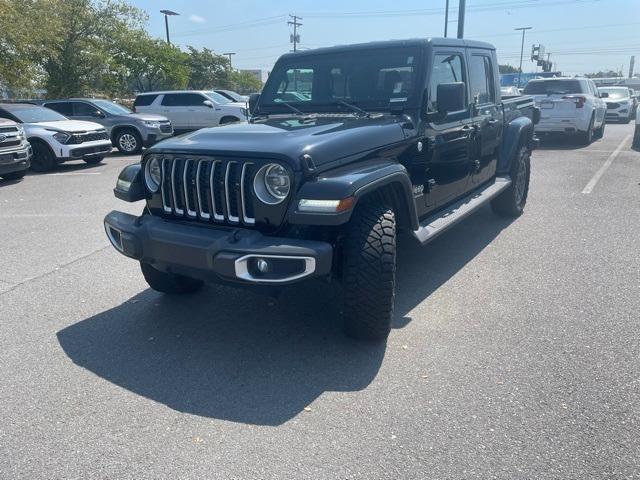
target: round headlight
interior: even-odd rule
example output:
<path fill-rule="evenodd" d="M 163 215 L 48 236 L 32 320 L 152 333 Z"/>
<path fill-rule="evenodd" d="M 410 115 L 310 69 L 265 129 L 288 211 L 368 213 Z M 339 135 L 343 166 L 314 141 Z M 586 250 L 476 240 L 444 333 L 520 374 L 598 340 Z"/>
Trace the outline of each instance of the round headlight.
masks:
<path fill-rule="evenodd" d="M 258 198 L 264 203 L 271 205 L 278 204 L 285 200 L 289 193 L 291 188 L 291 182 L 289 174 L 285 168 L 278 164 L 267 164 L 259 169 L 254 179 L 254 190 Z"/>
<path fill-rule="evenodd" d="M 161 173 L 160 162 L 156 157 L 152 157 L 146 164 L 145 169 L 145 182 L 149 191 L 153 192 L 153 193 L 157 192 L 161 182 Z"/>

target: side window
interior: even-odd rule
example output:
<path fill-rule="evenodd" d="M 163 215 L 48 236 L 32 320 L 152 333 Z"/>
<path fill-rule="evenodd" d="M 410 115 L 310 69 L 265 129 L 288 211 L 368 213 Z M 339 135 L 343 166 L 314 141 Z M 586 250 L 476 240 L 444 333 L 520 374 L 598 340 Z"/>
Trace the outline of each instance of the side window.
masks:
<path fill-rule="evenodd" d="M 45 107 L 51 109 L 63 115 L 68 117 L 73 116 L 71 105 L 69 102 L 55 102 L 51 103 L 46 103 L 42 105 Z"/>
<path fill-rule="evenodd" d="M 190 106 L 203 106 L 203 102 L 208 99 L 199 94 L 191 93 L 187 94 L 181 94 L 181 100 L 183 103 L 183 105 Z"/>
<path fill-rule="evenodd" d="M 133 105 L 135 106 L 133 107 L 142 106 L 148 106 L 152 104 L 153 102 L 158 96 L 157 94 L 152 94 L 148 95 L 138 95 L 135 100 Z"/>
<path fill-rule="evenodd" d="M 311 100 L 314 80 L 314 70 L 306 68 L 288 69 L 278 86 L 276 93 L 274 97 L 274 102 L 305 102 Z"/>
<path fill-rule="evenodd" d="M 437 85 L 444 83 L 464 82 L 463 67 L 462 57 L 458 54 L 436 54 L 434 57 L 432 70 L 429 87 L 429 94 L 428 111 L 433 112 L 437 112 Z"/>
<path fill-rule="evenodd" d="M 199 94 L 193 93 L 178 93 L 174 94 L 165 94 L 161 104 L 164 106 L 202 106 L 206 98 Z"/>
<path fill-rule="evenodd" d="M 87 103 L 81 102 L 72 102 L 73 110 L 73 116 L 81 116 L 86 117 L 93 116 L 97 112 L 97 108 Z"/>
<path fill-rule="evenodd" d="M 472 99 L 477 99 L 479 104 L 495 103 L 495 90 L 493 87 L 493 74 L 489 57 L 482 55 L 472 55 L 469 68 L 470 74 L 470 90 Z"/>

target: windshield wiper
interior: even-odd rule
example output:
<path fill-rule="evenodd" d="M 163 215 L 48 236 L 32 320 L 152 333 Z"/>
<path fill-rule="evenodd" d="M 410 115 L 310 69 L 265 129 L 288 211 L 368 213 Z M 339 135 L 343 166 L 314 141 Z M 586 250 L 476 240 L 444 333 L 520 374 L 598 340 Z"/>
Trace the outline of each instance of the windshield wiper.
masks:
<path fill-rule="evenodd" d="M 286 102 L 277 102 L 278 105 L 283 105 L 290 109 L 293 112 L 298 115 L 304 116 L 308 115 L 303 112 L 292 105 Z"/>
<path fill-rule="evenodd" d="M 336 100 L 335 103 L 338 104 L 342 105 L 348 108 L 364 117 L 368 117 L 367 118 L 371 116 L 371 114 L 365 110 L 355 105 L 349 103 L 342 100 Z"/>

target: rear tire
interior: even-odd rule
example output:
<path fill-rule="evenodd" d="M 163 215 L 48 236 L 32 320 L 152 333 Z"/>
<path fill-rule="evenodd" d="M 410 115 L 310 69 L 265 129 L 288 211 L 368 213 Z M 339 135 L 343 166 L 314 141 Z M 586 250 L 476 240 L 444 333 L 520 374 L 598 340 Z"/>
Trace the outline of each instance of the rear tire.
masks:
<path fill-rule="evenodd" d="M 85 163 L 86 163 L 89 165 L 96 165 L 100 163 L 104 160 L 104 156 L 99 156 L 101 157 L 95 157 L 87 158 L 83 159 Z"/>
<path fill-rule="evenodd" d="M 204 283 L 203 281 L 184 276 L 159 271 L 148 263 L 140 262 L 141 270 L 146 281 L 151 288 L 162 293 L 173 294 L 184 294 L 196 292 L 201 289 Z"/>
<path fill-rule="evenodd" d="M 522 145 L 518 151 L 516 157 L 513 159 L 510 170 L 510 174 L 512 182 L 508 188 L 491 201 L 492 210 L 499 216 L 514 218 L 519 216 L 523 213 L 528 195 L 530 174 L 530 150 Z"/>
<path fill-rule="evenodd" d="M 47 144 L 40 140 L 30 139 L 29 141 L 33 150 L 33 155 L 31 163 L 31 170 L 38 172 L 47 172 L 53 170 L 57 165 L 57 161 L 55 156 Z"/>
<path fill-rule="evenodd" d="M 390 332 L 393 315 L 395 292 L 396 248 L 396 226 L 395 215 L 392 209 L 380 204 L 364 203 L 357 206 L 347 227 L 343 253 L 343 267 L 344 323 L 345 333 L 352 338 L 367 340 L 385 340 Z"/>
<path fill-rule="evenodd" d="M 601 126 L 597 129 L 595 130 L 594 134 L 594 138 L 599 139 L 603 138 L 606 124 L 606 122 L 604 119 L 603 122 Z"/>
<path fill-rule="evenodd" d="M 8 173 L 0 175 L 4 180 L 18 180 L 23 178 L 26 174 L 26 170 L 22 170 L 22 171 Z"/>
<path fill-rule="evenodd" d="M 594 132 L 594 116 L 592 116 L 587 130 L 586 132 L 581 132 L 580 137 L 580 143 L 586 146 L 591 144 L 593 140 Z"/>
<path fill-rule="evenodd" d="M 137 154 L 141 152 L 143 146 L 142 144 L 142 140 L 138 132 L 132 129 L 123 129 L 117 133 L 114 139 L 115 146 L 121 153 L 129 155 Z"/>

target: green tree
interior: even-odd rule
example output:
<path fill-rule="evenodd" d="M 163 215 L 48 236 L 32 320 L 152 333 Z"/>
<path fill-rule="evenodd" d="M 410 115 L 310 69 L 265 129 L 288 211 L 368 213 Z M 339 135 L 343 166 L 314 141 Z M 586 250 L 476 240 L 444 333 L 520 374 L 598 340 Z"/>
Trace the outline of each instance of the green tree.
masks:
<path fill-rule="evenodd" d="M 620 77 L 622 76 L 621 72 L 617 72 L 612 70 L 607 70 L 609 71 L 599 71 L 596 73 L 589 73 L 585 74 L 585 77 L 590 78 L 603 78 Z"/>
<path fill-rule="evenodd" d="M 231 82 L 231 88 L 239 93 L 248 93 L 259 92 L 262 88 L 262 82 L 252 74 L 248 72 L 244 71 L 235 71 L 230 74 Z"/>
<path fill-rule="evenodd" d="M 512 66 L 508 64 L 499 64 L 499 74 L 517 73 L 519 72 L 519 68 Z"/>
<path fill-rule="evenodd" d="M 204 48 L 200 51 L 193 47 L 189 46 L 188 51 L 189 58 L 188 62 L 190 69 L 190 76 L 188 84 L 189 88 L 197 90 L 215 88 L 228 88 L 231 86 L 230 81 L 230 67 L 229 60 L 224 56 L 216 54 L 208 48 Z"/>
<path fill-rule="evenodd" d="M 105 73 L 105 68 L 109 63 L 110 51 L 113 47 L 113 39 L 119 37 L 121 32 L 142 27 L 146 17 L 141 11 L 129 5 L 122 0 L 49 0 L 45 20 L 41 14 L 41 18 L 48 28 L 52 28 L 56 35 L 42 64 L 46 77 L 45 85 L 48 97 L 65 97 L 84 94 L 98 86 Z"/>

